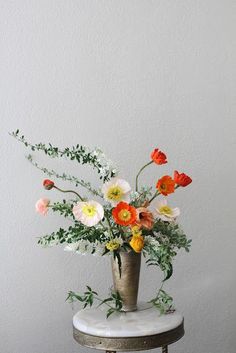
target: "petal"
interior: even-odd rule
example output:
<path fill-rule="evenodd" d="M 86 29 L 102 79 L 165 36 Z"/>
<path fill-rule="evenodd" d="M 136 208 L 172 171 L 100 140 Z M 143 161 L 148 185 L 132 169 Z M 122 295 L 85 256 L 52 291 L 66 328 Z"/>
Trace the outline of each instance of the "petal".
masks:
<path fill-rule="evenodd" d="M 162 208 L 160 207 L 165 206 L 167 205 L 167 199 L 165 198 L 158 200 L 157 205 L 158 208 Z"/>
<path fill-rule="evenodd" d="M 131 190 L 131 188 L 128 182 L 123 179 L 117 179 L 116 181 L 116 185 L 119 186 L 120 186 L 124 193 L 130 192 Z"/>
<path fill-rule="evenodd" d="M 128 203 L 130 202 L 130 197 L 129 193 L 127 193 L 123 196 L 122 200 L 123 198 L 123 202 L 124 201 Z"/>
<path fill-rule="evenodd" d="M 179 216 L 180 214 L 180 209 L 178 208 L 173 208 L 172 211 L 172 217 L 174 217 L 174 218 Z"/>
<path fill-rule="evenodd" d="M 164 215 L 163 214 L 158 217 L 158 218 L 164 221 L 170 221 L 170 219 Z"/>

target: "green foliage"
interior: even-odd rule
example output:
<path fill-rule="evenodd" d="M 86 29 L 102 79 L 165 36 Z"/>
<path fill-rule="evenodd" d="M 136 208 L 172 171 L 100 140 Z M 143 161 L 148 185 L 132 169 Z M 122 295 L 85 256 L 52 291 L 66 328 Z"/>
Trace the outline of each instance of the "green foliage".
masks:
<path fill-rule="evenodd" d="M 83 309 L 89 306 L 91 307 L 94 303 L 95 301 L 99 303 L 98 306 L 104 305 L 104 304 L 108 306 L 107 317 L 107 318 L 111 315 L 116 312 L 121 312 L 122 310 L 123 305 L 122 300 L 119 294 L 119 292 L 111 292 L 110 296 L 108 298 L 102 299 L 99 297 L 98 293 L 92 290 L 91 287 L 87 286 L 87 291 L 82 294 L 74 293 L 76 292 L 70 291 L 66 300 L 67 300 L 72 303 L 77 300 L 83 303 Z"/>
<path fill-rule="evenodd" d="M 59 214 L 67 218 L 68 217 L 72 217 L 75 221 L 74 216 L 72 211 L 74 203 L 68 203 L 68 201 L 64 200 L 61 202 L 56 202 L 52 204 L 50 204 L 50 207 L 53 212 L 59 212 Z"/>
<path fill-rule="evenodd" d="M 178 223 L 172 222 L 167 222 L 160 220 L 157 219 L 152 230 L 156 239 L 162 244 L 169 244 L 170 248 L 173 249 L 179 249 L 183 248 L 187 252 L 189 252 L 192 240 L 188 240 L 185 234 Z M 155 232 L 157 232 L 156 237 Z"/>
<path fill-rule="evenodd" d="M 99 239 L 101 243 L 102 242 L 105 242 L 107 239 L 103 228 L 87 227 L 83 225 L 83 224 L 76 221 L 75 220 L 75 225 L 70 227 L 66 230 L 62 228 L 59 229 L 59 230 L 48 235 L 43 236 L 39 238 L 38 243 L 39 244 L 45 247 L 46 247 L 59 244 L 68 243 L 68 244 L 75 243 L 80 240 L 87 240 L 92 243 Z"/>
<path fill-rule="evenodd" d="M 33 160 L 32 155 L 29 154 L 27 158 L 33 166 L 34 166 L 50 177 L 56 177 L 57 179 L 61 179 L 65 181 L 68 181 L 74 183 L 76 187 L 79 186 L 81 186 L 86 189 L 92 194 L 96 196 L 102 197 L 102 195 L 100 191 L 93 188 L 90 182 L 87 182 L 74 176 L 66 174 L 67 173 L 60 174 L 53 170 L 50 170 L 44 167 L 39 166 L 38 163 Z"/>
<path fill-rule="evenodd" d="M 115 176 L 117 172 L 115 168 L 111 166 L 109 162 L 106 158 L 102 151 L 97 149 L 93 151 L 82 145 L 77 144 L 76 146 L 72 146 L 71 148 L 67 147 L 63 149 L 58 149 L 60 148 L 54 146 L 50 143 L 47 145 L 43 143 L 33 144 L 27 141 L 24 135 L 20 135 L 19 130 L 14 131 L 10 134 L 27 147 L 34 151 L 40 151 L 44 152 L 48 156 L 54 158 L 66 157 L 66 158 L 79 163 L 80 164 L 84 165 L 86 164 L 92 166 L 96 170 L 100 177 L 103 181 L 107 181 L 111 178 Z"/>
<path fill-rule="evenodd" d="M 94 302 L 94 300 L 98 294 L 94 291 L 89 286 L 85 286 L 87 287 L 87 291 L 82 295 L 77 294 L 74 292 L 70 291 L 66 300 L 72 302 L 76 300 L 77 300 L 83 303 L 83 308 L 85 308 L 88 306 L 92 306 Z"/>
<path fill-rule="evenodd" d="M 156 220 L 153 228 L 151 232 L 149 232 L 150 236 L 148 238 L 152 240 L 146 242 L 144 249 L 144 255 L 148 258 L 146 262 L 150 266 L 154 265 L 160 267 L 164 274 L 164 281 L 168 279 L 172 276 L 173 272 L 173 267 L 172 263 L 174 258 L 177 254 L 177 251 L 182 248 L 188 252 L 191 244 L 191 240 L 188 240 L 186 236 L 178 224 L 173 222 L 171 223 L 160 220 Z"/>
<path fill-rule="evenodd" d="M 141 187 L 139 192 L 135 192 L 132 196 L 132 200 L 131 204 L 135 207 L 139 207 L 145 203 L 152 195 L 152 187 Z"/>
<path fill-rule="evenodd" d="M 162 289 L 161 288 L 158 292 L 156 297 L 149 302 L 152 303 L 154 307 L 158 309 L 160 312 L 160 314 L 166 314 L 174 311 L 173 305 L 173 298 Z"/>

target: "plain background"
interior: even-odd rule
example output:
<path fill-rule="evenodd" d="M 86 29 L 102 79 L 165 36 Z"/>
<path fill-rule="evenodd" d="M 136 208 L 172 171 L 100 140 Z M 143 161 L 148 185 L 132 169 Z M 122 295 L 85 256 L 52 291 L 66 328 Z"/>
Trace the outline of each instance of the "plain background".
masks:
<path fill-rule="evenodd" d="M 120 167 L 120 176 L 133 183 L 138 168 L 148 160 L 151 149 L 157 146 L 168 154 L 169 164 L 162 167 L 153 166 L 143 174 L 142 183 L 155 183 L 158 177 L 178 169 L 192 176 L 193 182 L 188 188 L 180 190 L 170 197 L 170 202 L 181 209 L 180 221 L 193 243 L 191 254 L 181 252 L 175 261 L 174 276 L 165 287 L 174 297 L 177 308 L 185 315 L 186 336 L 169 350 L 178 353 L 236 353 L 235 260 L 235 141 L 235 58 L 236 2 L 232 0 L 135 1 L 89 0 L 27 0 L 9 1 L 1 0 L 0 5 L 0 61 L 1 176 L 0 297 L 0 352 L 5 353 L 64 353 L 91 352 L 73 342 L 71 324 L 72 316 L 79 307 L 72 308 L 65 300 L 68 290 L 82 290 L 88 283 L 105 296 L 111 283 L 111 273 L 108 259 L 76 255 L 64 252 L 62 248 L 41 249 L 37 244 L 37 237 L 67 224 L 59 215 L 49 215 L 45 218 L 35 213 L 34 204 L 39 197 L 46 196 L 60 201 L 62 194 L 43 191 L 41 184 L 44 176 L 23 157 L 28 152 L 7 133 L 18 128 L 33 142 L 51 142 L 62 147 L 78 143 L 101 147 Z M 99 186 L 99 180 L 90 168 L 84 168 L 65 160 L 51 160 L 35 153 L 35 158 L 43 165 L 84 177 Z M 153 296 L 162 276 L 157 270 L 148 270 L 143 262 L 139 297 L 145 300 Z M 58 181 L 58 186 L 65 187 L 69 185 Z"/>

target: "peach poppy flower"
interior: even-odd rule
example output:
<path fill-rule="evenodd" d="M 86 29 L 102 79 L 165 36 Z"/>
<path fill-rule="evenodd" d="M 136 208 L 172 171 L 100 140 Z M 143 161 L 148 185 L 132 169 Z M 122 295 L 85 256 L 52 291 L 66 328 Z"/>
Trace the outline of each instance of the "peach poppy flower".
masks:
<path fill-rule="evenodd" d="M 137 213 L 137 216 L 136 223 L 147 229 L 151 229 L 153 227 L 154 219 L 153 215 L 147 208 L 143 207 L 140 207 L 136 209 Z"/>
<path fill-rule="evenodd" d="M 36 212 L 40 213 L 42 215 L 46 215 L 48 211 L 48 207 L 50 202 L 50 200 L 46 198 L 42 198 L 38 200 L 35 205 Z"/>

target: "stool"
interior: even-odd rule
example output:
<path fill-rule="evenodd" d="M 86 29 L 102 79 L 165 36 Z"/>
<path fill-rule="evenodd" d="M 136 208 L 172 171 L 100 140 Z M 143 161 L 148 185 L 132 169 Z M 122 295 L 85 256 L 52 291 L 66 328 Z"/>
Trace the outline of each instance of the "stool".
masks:
<path fill-rule="evenodd" d="M 74 338 L 80 345 L 112 353 L 154 349 L 162 346 L 162 353 L 167 353 L 169 345 L 179 340 L 184 334 L 184 320 L 182 315 L 176 311 L 170 314 L 160 315 L 158 310 L 145 304 L 140 304 L 137 311 L 124 313 L 116 313 L 106 319 L 106 307 L 92 308 L 79 311 L 73 318 L 73 334 Z"/>

